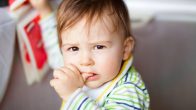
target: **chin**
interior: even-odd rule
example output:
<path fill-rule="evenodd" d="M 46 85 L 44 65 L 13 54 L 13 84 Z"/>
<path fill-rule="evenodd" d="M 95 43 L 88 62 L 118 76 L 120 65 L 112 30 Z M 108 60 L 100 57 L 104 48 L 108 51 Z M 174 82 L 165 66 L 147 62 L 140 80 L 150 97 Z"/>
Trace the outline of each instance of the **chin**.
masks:
<path fill-rule="evenodd" d="M 87 83 L 86 86 L 92 89 L 95 89 L 100 87 L 104 84 L 91 84 Z"/>

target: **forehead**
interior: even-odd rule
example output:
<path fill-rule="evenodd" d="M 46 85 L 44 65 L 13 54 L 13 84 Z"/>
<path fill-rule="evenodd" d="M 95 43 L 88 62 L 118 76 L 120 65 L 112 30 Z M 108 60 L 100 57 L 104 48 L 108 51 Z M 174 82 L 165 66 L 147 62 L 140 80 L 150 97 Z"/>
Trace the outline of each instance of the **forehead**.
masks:
<path fill-rule="evenodd" d="M 89 23 L 88 19 L 85 17 L 79 21 L 74 25 L 70 28 L 62 32 L 61 35 L 62 40 L 65 41 L 69 39 L 74 39 L 81 36 L 89 39 L 93 38 L 97 38 L 98 39 L 103 38 L 100 36 L 105 36 L 110 37 L 114 36 L 119 35 L 119 32 L 115 31 L 114 30 L 114 25 L 111 19 L 109 19 L 109 17 L 100 18 L 96 19 L 97 18 L 91 19 L 93 20 Z"/>

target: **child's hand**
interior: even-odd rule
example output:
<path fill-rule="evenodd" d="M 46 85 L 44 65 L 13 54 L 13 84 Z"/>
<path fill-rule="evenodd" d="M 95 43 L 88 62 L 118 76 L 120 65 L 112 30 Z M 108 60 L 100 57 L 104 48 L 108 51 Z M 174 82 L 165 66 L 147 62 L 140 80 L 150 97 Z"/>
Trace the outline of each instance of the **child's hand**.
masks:
<path fill-rule="evenodd" d="M 73 65 L 70 65 L 54 70 L 53 77 L 54 75 L 54 79 L 51 80 L 50 83 L 51 86 L 54 87 L 54 88 L 58 94 L 62 99 L 66 101 L 71 94 L 77 89 L 83 87 L 84 83 L 84 80 L 78 69 Z"/>
<path fill-rule="evenodd" d="M 51 12 L 52 14 L 52 9 L 49 3 L 49 0 L 29 0 L 32 6 L 37 10 L 41 17 L 42 18 L 50 14 Z"/>

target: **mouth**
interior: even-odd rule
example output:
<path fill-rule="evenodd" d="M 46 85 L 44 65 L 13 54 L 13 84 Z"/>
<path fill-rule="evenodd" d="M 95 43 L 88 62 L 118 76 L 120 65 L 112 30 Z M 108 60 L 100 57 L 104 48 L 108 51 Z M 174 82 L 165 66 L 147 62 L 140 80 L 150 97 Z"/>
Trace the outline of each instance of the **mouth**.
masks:
<path fill-rule="evenodd" d="M 97 74 L 93 74 L 87 78 L 87 81 L 94 81 L 98 79 L 98 75 Z"/>
<path fill-rule="evenodd" d="M 84 74 L 84 76 L 87 82 L 88 81 L 93 81 L 98 79 L 98 74 L 90 72 L 85 72 L 81 74 Z"/>

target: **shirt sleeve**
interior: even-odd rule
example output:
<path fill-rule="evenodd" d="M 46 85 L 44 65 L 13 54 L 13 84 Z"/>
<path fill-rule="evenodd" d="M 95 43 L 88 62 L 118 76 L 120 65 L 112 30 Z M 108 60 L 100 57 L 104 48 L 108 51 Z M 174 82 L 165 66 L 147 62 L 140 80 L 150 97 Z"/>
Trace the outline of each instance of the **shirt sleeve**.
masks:
<path fill-rule="evenodd" d="M 46 51 L 48 55 L 48 58 L 49 66 L 54 69 L 55 68 L 62 66 L 63 66 L 63 59 L 62 55 L 60 51 L 58 39 L 56 18 L 55 17 L 55 13 L 51 13 L 51 14 L 44 18 L 40 20 L 39 25 L 40 23 L 42 34 L 43 40 Z"/>
<path fill-rule="evenodd" d="M 141 88 L 137 86 L 134 83 L 126 82 L 125 83 L 115 88 L 108 96 L 105 101 L 106 102 L 104 106 L 106 108 L 110 110 L 119 109 L 123 110 L 121 109 L 138 110 L 148 110 L 149 104 L 149 97 L 146 88 L 141 89 Z"/>
<path fill-rule="evenodd" d="M 147 110 L 149 109 L 145 107 L 145 103 L 148 103 L 148 97 L 145 97 L 144 93 L 143 95 L 143 90 L 141 90 L 134 85 L 135 84 L 127 83 L 129 84 L 124 84 L 117 87 L 110 93 L 104 102 L 106 102 L 101 106 L 100 106 L 93 100 L 86 95 L 81 89 L 74 93 L 76 94 L 72 95 L 66 104 L 65 103 L 66 107 L 64 106 L 62 110 L 128 110 L 126 109 L 133 110 Z"/>
<path fill-rule="evenodd" d="M 76 90 L 69 98 L 62 106 L 60 110 L 95 110 L 99 109 L 98 105 L 95 103 L 95 101 L 90 98 L 83 92 L 81 88 L 80 88 Z"/>

